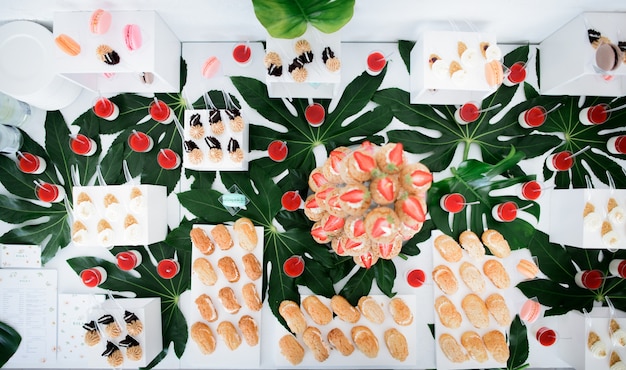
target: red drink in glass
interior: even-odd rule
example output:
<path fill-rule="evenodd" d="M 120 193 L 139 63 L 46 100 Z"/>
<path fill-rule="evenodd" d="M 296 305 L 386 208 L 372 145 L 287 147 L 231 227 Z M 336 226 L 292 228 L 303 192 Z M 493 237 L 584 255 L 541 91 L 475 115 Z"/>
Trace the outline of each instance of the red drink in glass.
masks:
<path fill-rule="evenodd" d="M 64 198 L 65 194 L 64 190 L 61 186 L 53 184 L 47 183 L 41 183 L 36 186 L 36 195 L 39 200 L 43 202 L 52 203 L 60 202 Z"/>
<path fill-rule="evenodd" d="M 574 161 L 571 151 L 562 151 L 548 156 L 546 164 L 549 169 L 553 171 L 566 171 L 573 167 Z"/>
<path fill-rule="evenodd" d="M 317 127 L 323 124 L 325 117 L 325 109 L 320 103 L 315 103 L 308 106 L 305 110 L 305 118 L 310 125 L 314 127 Z"/>
<path fill-rule="evenodd" d="M 508 86 L 512 86 L 520 83 L 524 81 L 526 77 L 526 70 L 524 62 L 516 62 L 510 67 L 508 77 L 504 80 L 504 84 Z"/>
<path fill-rule="evenodd" d="M 557 339 L 557 334 L 554 330 L 547 327 L 542 327 L 536 331 L 536 338 L 539 343 L 544 346 L 551 346 L 556 343 Z"/>
<path fill-rule="evenodd" d="M 541 196 L 542 192 L 541 185 L 536 181 L 529 181 L 521 185 L 521 198 L 527 200 L 537 200 Z"/>
<path fill-rule="evenodd" d="M 133 250 L 121 252 L 116 255 L 117 265 L 121 270 L 125 271 L 129 271 L 137 267 L 141 263 L 142 259 L 141 255 L 138 251 Z"/>
<path fill-rule="evenodd" d="M 170 149 L 161 149 L 157 156 L 157 162 L 163 169 L 170 170 L 177 169 L 181 162 L 180 156 L 177 153 Z"/>
<path fill-rule="evenodd" d="M 18 154 L 18 167 L 22 172 L 30 174 L 40 174 L 44 172 L 46 168 L 46 164 L 45 160 L 41 157 L 27 152 L 22 153 Z"/>
<path fill-rule="evenodd" d="M 171 279 L 177 275 L 180 269 L 180 266 L 178 262 L 172 259 L 163 259 L 158 263 L 157 267 L 157 271 L 160 276 L 164 279 Z"/>
<path fill-rule="evenodd" d="M 145 133 L 141 132 L 135 132 L 130 135 L 128 139 L 128 143 L 131 149 L 136 152 L 147 152 L 151 150 L 153 146 L 153 139 Z"/>
<path fill-rule="evenodd" d="M 502 222 L 510 222 L 516 220 L 518 208 L 516 203 L 510 201 L 499 204 L 494 207 L 492 211 L 492 215 L 497 221 Z"/>
<path fill-rule="evenodd" d="M 367 60 L 367 68 L 368 72 L 372 75 L 378 75 L 386 65 L 386 59 L 383 53 L 379 51 L 374 51 L 368 55 Z"/>
<path fill-rule="evenodd" d="M 106 280 L 107 276 L 106 270 L 101 267 L 95 267 L 83 270 L 80 274 L 81 279 L 84 285 L 91 288 L 97 287 L 101 284 Z"/>
<path fill-rule="evenodd" d="M 420 269 L 413 269 L 407 273 L 406 278 L 408 285 L 415 288 L 421 287 L 424 283 L 426 279 L 426 276 L 424 271 Z"/>
<path fill-rule="evenodd" d="M 467 124 L 476 121 L 480 115 L 479 108 L 474 102 L 469 102 L 462 105 L 455 113 L 455 120 L 460 124 Z"/>
<path fill-rule="evenodd" d="M 284 262 L 283 266 L 283 270 L 287 276 L 294 278 L 300 276 L 304 272 L 305 264 L 304 259 L 300 256 L 295 255 L 289 258 Z"/>
<path fill-rule="evenodd" d="M 527 128 L 533 128 L 541 126 L 545 122 L 546 118 L 546 110 L 541 106 L 535 106 L 519 114 L 518 121 L 522 127 Z"/>
<path fill-rule="evenodd" d="M 241 43 L 243 44 L 237 44 L 233 49 L 232 55 L 234 60 L 239 64 L 243 66 L 244 65 L 248 65 L 251 59 L 251 48 L 246 44 Z"/>
<path fill-rule="evenodd" d="M 607 148 L 610 153 L 615 154 L 626 154 L 626 135 L 621 135 L 619 136 L 613 137 L 607 141 Z"/>
<path fill-rule="evenodd" d="M 465 206 L 465 199 L 463 195 L 459 193 L 453 193 L 445 195 L 441 198 L 440 202 L 441 208 L 448 212 L 453 213 L 457 213 L 463 210 Z"/>
<path fill-rule="evenodd" d="M 119 108 L 112 102 L 108 99 L 104 97 L 99 97 L 94 104 L 93 111 L 95 115 L 101 118 L 111 121 L 115 119 L 119 116 Z"/>
<path fill-rule="evenodd" d="M 601 287 L 604 280 L 604 276 L 601 270 L 584 270 L 579 272 L 575 276 L 575 282 L 579 287 L 588 289 L 595 290 Z"/>
<path fill-rule="evenodd" d="M 288 148 L 286 142 L 278 140 L 273 140 L 268 146 L 268 154 L 271 159 L 276 162 L 282 162 L 286 157 L 288 153 Z"/>
<path fill-rule="evenodd" d="M 281 203 L 284 208 L 288 211 L 293 211 L 297 210 L 300 206 L 302 202 L 302 198 L 301 197 L 297 191 L 287 191 L 289 192 L 285 192 L 281 198 Z"/>
<path fill-rule="evenodd" d="M 76 137 L 70 138 L 70 147 L 73 152 L 78 155 L 89 156 L 93 155 L 97 149 L 97 145 L 94 140 L 82 134 L 78 134 Z"/>
<path fill-rule="evenodd" d="M 611 113 L 606 111 L 610 108 L 607 104 L 598 104 L 582 109 L 579 114 L 579 118 L 580 122 L 584 125 L 598 125 L 603 123 L 607 121 Z"/>
<path fill-rule="evenodd" d="M 173 119 L 173 115 L 168 105 L 162 101 L 158 100 L 152 102 L 149 107 L 149 112 L 152 118 L 156 121 L 160 123 L 167 124 L 171 123 Z"/>

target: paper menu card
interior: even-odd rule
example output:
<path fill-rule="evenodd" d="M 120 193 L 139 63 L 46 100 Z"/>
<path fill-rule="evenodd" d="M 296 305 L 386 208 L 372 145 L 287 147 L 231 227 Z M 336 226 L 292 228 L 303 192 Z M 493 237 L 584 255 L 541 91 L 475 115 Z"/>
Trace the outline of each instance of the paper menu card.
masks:
<path fill-rule="evenodd" d="M 84 341 L 84 336 L 85 330 L 82 325 L 93 319 L 93 314 L 90 314 L 96 306 L 105 300 L 105 295 L 79 294 L 59 294 L 59 313 L 58 317 L 59 325 L 58 333 L 57 360 L 65 365 L 76 363 L 84 368 L 87 357 L 92 352 L 87 352 L 87 346 Z M 102 364 L 106 367 L 106 361 L 102 360 Z"/>
<path fill-rule="evenodd" d="M 22 340 L 17 350 L 7 364 L 27 364 L 40 363 L 43 367 L 46 362 L 56 362 L 57 330 L 57 270 L 30 270 L 0 269 L 0 320 L 11 326 L 21 335 Z"/>
<path fill-rule="evenodd" d="M 38 245 L 8 245 L 2 244 L 0 247 L 0 268 L 41 268 L 41 247 Z"/>

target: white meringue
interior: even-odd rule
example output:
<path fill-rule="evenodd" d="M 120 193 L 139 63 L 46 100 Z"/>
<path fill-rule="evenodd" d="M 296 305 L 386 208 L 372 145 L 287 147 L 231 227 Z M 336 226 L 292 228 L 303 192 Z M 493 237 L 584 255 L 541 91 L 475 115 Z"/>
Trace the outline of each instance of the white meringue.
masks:
<path fill-rule="evenodd" d="M 611 366 L 610 366 L 609 370 L 626 370 L 626 364 L 623 363 L 625 362 L 619 361 Z"/>
<path fill-rule="evenodd" d="M 142 213 L 145 209 L 145 204 L 143 195 L 141 195 L 135 197 L 131 199 L 128 205 L 129 208 L 132 212 L 137 213 Z"/>
<path fill-rule="evenodd" d="M 109 247 L 113 245 L 113 240 L 114 234 L 112 229 L 108 228 L 105 229 L 98 233 L 98 240 L 99 244 L 105 247 Z"/>
<path fill-rule="evenodd" d="M 489 45 L 485 51 L 485 53 L 487 61 L 496 60 L 500 60 L 502 57 L 502 52 L 500 48 L 496 45 Z"/>
<path fill-rule="evenodd" d="M 619 329 L 617 330 L 611 334 L 611 337 L 614 343 L 620 346 L 626 346 L 626 331 L 622 330 L 623 329 Z"/>
<path fill-rule="evenodd" d="M 432 64 L 431 68 L 436 78 L 441 79 L 445 79 L 448 77 L 449 73 L 449 64 L 441 60 L 437 60 Z"/>
<path fill-rule="evenodd" d="M 607 355 L 607 349 L 605 344 L 601 341 L 597 341 L 591 345 L 590 351 L 595 358 L 605 358 Z"/>
<path fill-rule="evenodd" d="M 457 85 L 462 86 L 466 84 L 468 80 L 469 76 L 465 70 L 461 70 L 454 72 L 451 77 L 452 82 Z"/>
<path fill-rule="evenodd" d="M 72 236 L 72 241 L 76 244 L 84 244 L 87 238 L 87 231 L 84 229 L 83 229 L 76 231 Z"/>
<path fill-rule="evenodd" d="M 467 49 L 462 53 L 461 58 L 461 62 L 465 68 L 472 68 L 477 67 L 480 62 L 480 55 L 478 51 L 474 49 Z"/>
<path fill-rule="evenodd" d="M 132 224 L 126 228 L 124 233 L 125 241 L 128 243 L 138 243 L 140 239 L 141 235 L 141 228 L 139 224 Z"/>
<path fill-rule="evenodd" d="M 597 213 L 595 212 L 591 212 L 584 217 L 583 222 L 584 229 L 587 231 L 595 231 L 599 230 L 601 226 L 603 221 L 601 216 Z"/>
<path fill-rule="evenodd" d="M 94 204 L 90 201 L 85 201 L 78 203 L 75 210 L 74 211 L 77 216 L 82 219 L 87 219 L 94 215 L 96 212 L 96 208 Z"/>
<path fill-rule="evenodd" d="M 111 204 L 105 208 L 105 218 L 111 221 L 116 221 L 120 219 L 125 212 L 124 207 L 122 206 L 118 203 L 113 203 Z"/>
<path fill-rule="evenodd" d="M 616 224 L 620 225 L 625 223 L 626 221 L 625 213 L 623 208 L 619 206 L 617 206 L 612 209 L 608 214 L 609 221 L 614 224 Z"/>
<path fill-rule="evenodd" d="M 610 249 L 614 249 L 618 247 L 619 243 L 619 235 L 614 231 L 610 231 L 603 235 L 602 236 L 602 241 L 607 248 Z"/>

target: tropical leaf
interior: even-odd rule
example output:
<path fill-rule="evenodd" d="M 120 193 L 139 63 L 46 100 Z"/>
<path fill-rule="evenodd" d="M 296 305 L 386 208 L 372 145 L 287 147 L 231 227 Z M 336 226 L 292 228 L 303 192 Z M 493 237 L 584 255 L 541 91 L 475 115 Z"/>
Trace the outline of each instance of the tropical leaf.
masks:
<path fill-rule="evenodd" d="M 521 321 L 519 315 L 516 315 L 510 326 L 509 335 L 509 348 L 510 356 L 507 362 L 507 369 L 511 370 L 519 368 L 524 365 L 528 358 L 529 352 L 529 346 L 526 326 Z"/>
<path fill-rule="evenodd" d="M 42 251 L 42 263 L 45 265 L 56 253 L 59 249 L 67 246 L 70 241 L 70 230 L 67 211 L 63 204 L 56 203 L 48 207 L 43 207 L 29 201 L 12 198 L 0 194 L 0 219 L 11 224 L 18 224 L 29 221 L 26 225 L 13 228 L 0 237 L 0 243 L 11 244 L 24 244 L 41 245 Z"/>
<path fill-rule="evenodd" d="M 412 50 L 416 43 L 415 41 L 399 40 L 398 43 L 398 47 L 400 55 L 407 69 L 407 71 L 410 75 L 411 68 L 410 67 L 410 55 Z"/>
<path fill-rule="evenodd" d="M 428 191 L 428 207 L 431 218 L 438 229 L 456 239 L 462 231 L 469 229 L 479 234 L 486 228 L 495 229 L 504 235 L 513 249 L 525 248 L 536 229 L 525 220 L 518 218 L 511 222 L 504 223 L 495 220 L 492 214 L 492 208 L 507 201 L 514 201 L 520 208 L 529 207 L 520 212 L 530 213 L 534 218 L 539 219 L 539 205 L 535 202 L 523 200 L 515 196 L 495 196 L 490 193 L 495 190 L 507 188 L 534 179 L 535 175 L 507 178 L 499 176 L 515 165 L 523 158 L 524 154 L 510 148 L 509 154 L 499 163 L 492 165 L 474 160 L 463 161 L 457 168 L 451 168 L 453 176 L 434 183 Z M 463 195 L 467 203 L 480 202 L 466 207 L 460 212 L 452 215 L 441 207 L 440 199 L 449 193 L 459 193 Z M 483 224 L 483 218 L 486 218 L 486 225 Z M 449 222 L 450 216 L 453 222 Z"/>
<path fill-rule="evenodd" d="M 382 137 L 374 135 L 387 126 L 392 118 L 391 112 L 385 107 L 379 107 L 361 114 L 346 124 L 348 119 L 360 113 L 370 101 L 372 96 L 381 83 L 385 72 L 379 75 L 373 77 L 364 72 L 348 84 L 334 110 L 329 113 L 330 100 L 324 99 L 317 101 L 328 111 L 323 126 L 316 128 L 309 125 L 304 118 L 304 112 L 309 102 L 305 99 L 294 99 L 292 104 L 297 113 L 297 117 L 291 114 L 281 99 L 269 98 L 265 84 L 255 79 L 244 77 L 230 77 L 233 83 L 250 107 L 267 119 L 284 127 L 286 132 L 276 131 L 264 125 L 251 123 L 250 128 L 250 136 L 255 138 L 250 144 L 250 149 L 265 151 L 270 143 L 275 140 L 282 140 L 287 142 L 289 154 L 283 162 L 277 163 L 265 156 L 251 162 L 267 171 L 268 176 L 275 176 L 288 169 L 298 169 L 308 173 L 316 166 L 313 148 L 323 144 L 328 152 L 337 147 L 357 144 L 366 139 L 380 144 Z"/>
<path fill-rule="evenodd" d="M 122 251 L 135 250 L 141 253 L 143 262 L 136 269 L 140 276 L 136 276 L 128 272 L 122 271 L 114 264 L 102 259 L 94 257 L 76 257 L 66 261 L 78 275 L 82 270 L 96 266 L 103 267 L 107 272 L 107 279 L 100 287 L 117 292 L 134 292 L 137 298 L 160 297 L 161 301 L 163 346 L 166 350 L 173 341 L 175 354 L 180 358 L 184 351 L 188 336 L 188 328 L 184 317 L 179 307 L 180 294 L 190 289 L 191 279 L 190 273 L 191 267 L 191 243 L 183 245 L 179 244 L 174 247 L 163 243 L 157 243 L 149 246 L 150 253 L 158 261 L 168 258 L 174 258 L 175 254 L 180 266 L 180 273 L 170 280 L 162 279 L 158 274 L 155 265 L 151 261 L 150 255 L 145 249 L 135 249 L 124 247 L 115 247 L 111 251 L 114 255 Z"/>
<path fill-rule="evenodd" d="M 0 321 L 0 349 L 2 349 L 0 352 L 0 367 L 4 366 L 17 350 L 20 344 L 22 339 L 20 335 L 17 331 L 7 324 Z"/>
<path fill-rule="evenodd" d="M 256 17 L 272 37 L 290 39 L 301 36 L 306 30 L 309 23 L 316 28 L 325 33 L 332 33 L 337 31 L 350 21 L 353 15 L 355 0 L 350 0 L 252 0 Z"/>

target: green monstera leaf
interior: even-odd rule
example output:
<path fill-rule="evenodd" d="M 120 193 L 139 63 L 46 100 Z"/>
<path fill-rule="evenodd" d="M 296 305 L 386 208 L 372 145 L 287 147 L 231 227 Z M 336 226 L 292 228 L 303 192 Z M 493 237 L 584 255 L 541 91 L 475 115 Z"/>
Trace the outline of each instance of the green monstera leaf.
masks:
<path fill-rule="evenodd" d="M 21 337 L 17 331 L 10 326 L 5 323 L 0 321 L 0 347 L 3 351 L 0 351 L 0 367 L 4 366 L 17 350 L 21 342 Z"/>
<path fill-rule="evenodd" d="M 161 301 L 163 346 L 165 352 L 173 341 L 176 356 L 180 358 L 184 351 L 188 336 L 188 330 L 185 319 L 179 307 L 180 294 L 190 289 L 191 279 L 191 243 L 171 245 L 162 242 L 148 246 L 149 252 L 142 248 L 138 249 L 123 247 L 115 247 L 110 251 L 113 255 L 126 250 L 136 250 L 142 254 L 142 263 L 135 269 L 139 276 L 120 270 L 114 263 L 95 257 L 78 257 L 70 259 L 67 262 L 78 275 L 82 270 L 96 266 L 102 266 L 107 272 L 107 279 L 100 287 L 116 292 L 133 292 L 139 298 L 160 297 Z M 175 258 L 179 261 L 180 271 L 173 279 L 165 280 L 158 275 L 155 262 L 168 258 Z"/>
<path fill-rule="evenodd" d="M 539 205 L 535 202 L 523 200 L 515 196 L 492 196 L 491 191 L 512 187 L 524 182 L 533 180 L 535 176 L 523 176 L 507 178 L 500 176 L 514 166 L 524 157 L 524 153 L 516 152 L 514 148 L 510 148 L 509 154 L 501 161 L 493 166 L 476 160 L 468 160 L 463 162 L 456 168 L 452 168 L 452 176 L 432 184 L 428 194 L 428 207 L 430 215 L 436 227 L 444 233 L 458 239 L 459 234 L 465 230 L 472 230 L 480 235 L 485 228 L 496 229 L 506 238 L 513 249 L 523 248 L 535 232 L 534 226 L 519 217 L 513 221 L 504 223 L 495 220 L 492 214 L 492 208 L 501 203 L 512 201 L 526 212 L 539 220 Z M 467 203 L 479 203 L 466 206 L 460 213 L 450 214 L 441 207 L 440 199 L 449 193 L 459 193 L 463 195 Z M 483 218 L 486 218 L 486 225 L 483 224 Z"/>
<path fill-rule="evenodd" d="M 529 352 L 529 346 L 526 326 L 521 321 L 519 315 L 516 315 L 510 326 L 509 335 L 509 348 L 510 356 L 507 362 L 507 369 L 510 370 L 522 369 L 528 366 L 526 362 Z"/>
<path fill-rule="evenodd" d="M 322 126 L 315 128 L 309 125 L 304 118 L 304 112 L 309 102 L 305 99 L 294 99 L 292 103 L 297 115 L 291 114 L 281 99 L 269 98 L 265 84 L 255 79 L 244 77 L 230 77 L 233 83 L 249 106 L 270 121 L 282 126 L 287 130 L 280 132 L 260 124 L 250 123 L 250 137 L 255 138 L 250 143 L 250 149 L 264 151 L 273 140 L 282 140 L 287 142 L 288 156 L 283 162 L 277 163 L 265 156 L 251 162 L 264 168 L 269 176 L 275 176 L 288 169 L 299 169 L 309 173 L 316 165 L 313 149 L 323 144 L 328 152 L 339 146 L 348 146 L 367 140 L 377 143 L 382 143 L 382 137 L 374 135 L 386 127 L 391 122 L 392 114 L 386 107 L 378 107 L 357 116 L 370 101 L 374 93 L 381 83 L 385 73 L 379 75 L 374 77 L 364 73 L 348 84 L 332 113 L 328 111 L 330 100 L 326 99 L 319 101 L 328 113 Z M 354 120 L 346 124 L 346 120 L 355 116 Z"/>
<path fill-rule="evenodd" d="M 355 1 L 353 0 L 252 0 L 256 17 L 272 37 L 290 39 L 298 37 L 305 33 L 309 23 L 324 33 L 332 33 L 337 31 L 350 21 L 353 16 Z"/>
<path fill-rule="evenodd" d="M 180 204 L 197 217 L 196 222 L 212 224 L 233 221 L 240 217 L 248 217 L 257 225 L 264 227 L 264 258 L 263 297 L 267 297 L 267 301 L 275 316 L 285 325 L 284 321 L 277 311 L 281 301 L 288 299 L 299 302 L 298 285 L 306 286 L 315 293 L 329 297 L 335 294 L 333 283 L 337 282 L 328 273 L 341 261 L 324 245 L 317 244 L 310 235 L 311 224 L 300 210 L 296 212 L 282 211 L 281 198 L 283 191 L 262 168 L 251 164 L 249 173 L 233 172 L 221 172 L 220 177 L 223 184 L 228 189 L 235 185 L 245 194 L 250 201 L 245 209 L 241 210 L 234 216 L 230 215 L 219 202 L 220 192 L 208 189 L 194 189 L 178 194 Z M 302 256 L 305 260 L 305 270 L 302 276 L 295 279 L 287 276 L 282 269 L 284 262 L 293 255 Z M 301 176 L 294 176 L 289 180 L 283 180 L 282 185 L 289 188 L 301 188 L 304 180 Z"/>
<path fill-rule="evenodd" d="M 519 283 L 517 287 L 528 297 L 537 297 L 540 303 L 550 308 L 546 311 L 546 315 L 561 315 L 573 310 L 581 311 L 585 309 L 591 311 L 595 301 L 604 302 L 607 296 L 617 309 L 626 310 L 626 282 L 620 278 L 607 278 L 599 289 L 595 290 L 584 289 L 577 286 L 575 282 L 576 271 L 596 269 L 602 271 L 606 276 L 610 276 L 608 269 L 611 259 L 626 259 L 626 251 L 621 250 L 613 253 L 606 250 L 592 249 L 584 249 L 561 245 L 549 242 L 549 236 L 541 231 L 537 231 L 533 237 L 529 240 L 528 247 L 532 255 L 537 256 L 539 269 L 546 275 L 547 279 L 536 279 Z"/>

